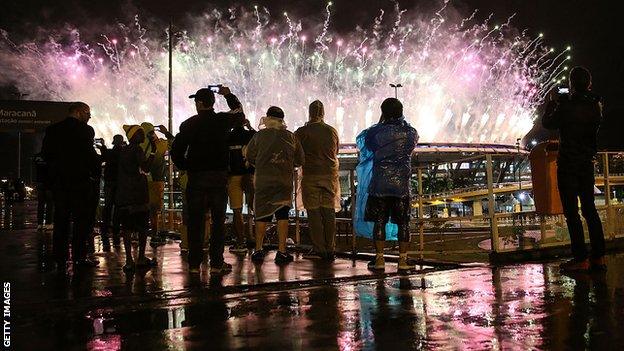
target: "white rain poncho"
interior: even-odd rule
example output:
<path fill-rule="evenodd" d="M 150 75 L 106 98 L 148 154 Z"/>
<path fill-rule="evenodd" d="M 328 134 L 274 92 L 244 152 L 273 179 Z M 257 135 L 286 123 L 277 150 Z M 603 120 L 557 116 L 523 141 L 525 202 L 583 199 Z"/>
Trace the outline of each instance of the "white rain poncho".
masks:
<path fill-rule="evenodd" d="M 283 120 L 277 118 L 265 117 L 261 120 L 265 127 L 255 134 L 246 148 L 245 155 L 247 161 L 255 167 L 255 185 L 254 208 L 256 218 L 259 219 L 271 216 L 279 209 L 284 206 L 292 207 L 293 183 L 294 168 L 303 165 L 304 159 L 303 149 L 293 133 L 287 130 Z"/>

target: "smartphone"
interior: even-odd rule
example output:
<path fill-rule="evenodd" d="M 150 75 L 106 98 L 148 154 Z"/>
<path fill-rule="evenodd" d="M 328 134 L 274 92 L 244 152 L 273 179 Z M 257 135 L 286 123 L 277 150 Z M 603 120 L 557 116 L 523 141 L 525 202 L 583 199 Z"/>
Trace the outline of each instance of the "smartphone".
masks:
<path fill-rule="evenodd" d="M 569 94 L 569 88 L 567 87 L 559 87 L 558 90 L 558 94 Z"/>
<path fill-rule="evenodd" d="M 221 87 L 222 87 L 222 84 L 217 84 L 219 85 L 209 85 L 208 87 L 212 92 L 217 93 L 219 92 Z"/>

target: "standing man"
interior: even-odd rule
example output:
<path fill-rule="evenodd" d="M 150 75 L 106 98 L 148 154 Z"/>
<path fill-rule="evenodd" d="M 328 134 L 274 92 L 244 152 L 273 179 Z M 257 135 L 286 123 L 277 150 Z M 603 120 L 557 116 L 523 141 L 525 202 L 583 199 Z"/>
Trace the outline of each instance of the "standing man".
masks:
<path fill-rule="evenodd" d="M 407 253 L 410 242 L 409 224 L 411 207 L 410 198 L 411 156 L 418 140 L 418 133 L 405 119 L 403 115 L 403 106 L 397 98 L 387 98 L 381 105 L 382 114 L 379 123 L 368 130 L 365 141 L 366 147 L 374 153 L 372 178 L 369 187 L 369 195 L 364 216 L 366 221 L 374 222 L 373 237 L 375 242 L 376 256 L 367 266 L 372 270 L 382 270 L 386 267 L 383 254 L 386 236 L 385 230 L 387 222 L 390 221 L 398 226 L 399 254 L 398 270 L 403 271 L 413 269 L 413 265 L 408 264 Z"/>
<path fill-rule="evenodd" d="M 597 269 L 606 269 L 604 258 L 605 245 L 602 225 L 594 203 L 594 185 L 595 181 L 593 161 L 597 151 L 597 133 L 602 117 L 602 106 L 600 97 L 591 92 L 591 74 L 586 68 L 576 67 L 571 70 L 569 78 L 569 94 L 558 95 L 555 91 L 551 92 L 545 114 L 542 120 L 543 126 L 548 129 L 559 130 L 560 136 L 560 145 L 557 164 L 558 187 L 570 236 L 573 259 L 562 264 L 560 268 L 566 271 L 585 271 L 590 268 Z M 582 224 L 578 211 L 578 204 L 579 198 L 583 215 L 587 223 L 591 245 L 591 257 L 589 260 L 585 243 Z"/>
<path fill-rule="evenodd" d="M 113 137 L 112 148 L 108 149 L 104 143 L 99 146 L 104 164 L 104 170 L 103 174 L 104 180 L 104 200 L 105 202 L 102 217 L 101 237 L 103 244 L 105 250 L 110 249 L 109 233 L 112 232 L 113 244 L 116 248 L 120 245 L 119 230 L 119 212 L 115 205 L 115 201 L 117 188 L 118 171 L 120 154 L 124 144 L 124 140 L 122 135 L 117 134 Z"/>
<path fill-rule="evenodd" d="M 206 212 L 210 211 L 212 218 L 212 226 L 209 250 L 211 273 L 225 273 L 231 271 L 231 265 L 224 262 L 223 256 L 224 244 L 224 225 L 227 202 L 227 187 L 229 160 L 228 136 L 232 128 L 243 124 L 244 116 L 241 103 L 228 87 L 220 86 L 218 93 L 224 96 L 231 111 L 218 113 L 214 111 L 215 95 L 209 88 L 202 88 L 188 98 L 194 98 L 198 114 L 189 118 L 181 124 L 180 131 L 173 142 L 171 154 L 174 163 L 178 169 L 187 171 L 188 181 L 186 196 L 188 207 L 189 272 L 198 273 L 203 257 L 203 240 Z"/>
<path fill-rule="evenodd" d="M 140 124 L 146 135 L 145 141 L 141 145 L 147 159 L 153 154 L 152 162 L 149 167 L 148 178 L 150 223 L 152 233 L 151 244 L 163 243 L 165 238 L 160 235 L 159 220 L 159 215 L 163 208 L 166 167 L 165 156 L 169 150 L 174 137 L 166 128 L 165 126 L 161 125 L 155 128 L 150 122 L 145 122 Z M 166 140 L 158 137 L 156 130 L 166 136 Z"/>
<path fill-rule="evenodd" d="M 334 249 L 336 228 L 335 213 L 336 196 L 339 191 L 338 172 L 339 166 L 337 156 L 339 149 L 338 132 L 332 127 L 324 122 L 324 107 L 321 101 L 317 100 L 309 105 L 309 122 L 294 133 L 301 144 L 305 153 L 305 163 L 303 167 L 302 190 L 302 199 L 307 212 L 310 229 L 310 235 L 313 246 L 312 251 L 304 255 L 305 258 L 316 259 L 320 258 L 330 260 L 334 259 Z"/>
<path fill-rule="evenodd" d="M 94 147 L 94 129 L 87 124 L 91 116 L 89 106 L 82 102 L 71 103 L 68 117 L 64 120 L 47 127 L 43 142 L 42 151 L 43 157 L 49 168 L 50 180 L 52 184 L 55 208 L 53 242 L 53 250 L 58 270 L 65 270 L 68 256 L 68 244 L 70 219 L 73 218 L 72 259 L 75 265 L 93 267 L 99 263 L 95 260 L 87 259 L 86 250 L 86 239 L 89 234 L 90 214 L 93 187 L 93 183 L 97 177 L 99 159 Z"/>
<path fill-rule="evenodd" d="M 245 229 L 242 211 L 243 207 L 243 203 L 247 203 L 248 213 L 253 205 L 254 183 L 253 179 L 254 175 L 254 167 L 247 165 L 243 155 L 243 151 L 256 132 L 251 126 L 248 120 L 245 120 L 244 125 L 236 126 L 232 131 L 229 136 L 230 170 L 228 182 L 228 194 L 230 206 L 233 212 L 233 227 L 236 240 L 236 244 L 229 249 L 234 253 L 246 253 L 249 245 L 246 241 Z M 248 215 L 248 225 L 251 226 L 251 216 Z M 251 242 L 251 238 L 246 239 Z"/>

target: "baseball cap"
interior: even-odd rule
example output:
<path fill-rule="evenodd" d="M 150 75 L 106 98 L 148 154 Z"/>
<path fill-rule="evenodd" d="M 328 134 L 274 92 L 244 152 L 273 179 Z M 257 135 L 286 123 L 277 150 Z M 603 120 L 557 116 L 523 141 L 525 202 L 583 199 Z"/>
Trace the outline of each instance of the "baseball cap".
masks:
<path fill-rule="evenodd" d="M 200 88 L 195 94 L 189 95 L 189 98 L 193 98 L 196 100 L 203 102 L 210 103 L 214 103 L 215 101 L 215 97 L 213 92 L 208 88 Z"/>
<path fill-rule="evenodd" d="M 278 107 L 274 106 L 271 106 L 267 111 L 266 116 L 275 118 L 284 119 L 284 113 L 282 109 Z"/>

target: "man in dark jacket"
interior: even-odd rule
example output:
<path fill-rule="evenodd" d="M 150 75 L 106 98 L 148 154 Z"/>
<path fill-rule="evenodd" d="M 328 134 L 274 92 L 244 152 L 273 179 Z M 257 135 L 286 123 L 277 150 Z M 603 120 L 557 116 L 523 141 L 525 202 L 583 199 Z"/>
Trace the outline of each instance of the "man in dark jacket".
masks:
<path fill-rule="evenodd" d="M 251 126 L 248 120 L 245 120 L 244 125 L 237 126 L 230 132 L 229 139 L 230 167 L 228 182 L 228 195 L 230 207 L 233 212 L 233 227 L 236 240 L 236 244 L 229 249 L 234 253 L 247 253 L 247 247 L 253 247 L 256 245 L 251 245 L 253 241 L 249 235 L 245 235 L 243 215 L 242 212 L 244 202 L 247 206 L 249 214 L 253 205 L 254 183 L 254 168 L 247 165 L 243 155 L 243 151 L 256 132 Z M 248 225 L 251 226 L 251 216 L 249 216 Z M 245 244 L 245 236 L 250 243 Z"/>
<path fill-rule="evenodd" d="M 558 187 L 569 232 L 574 259 L 562 264 L 560 269 L 569 271 L 586 270 L 590 268 L 602 269 L 606 268 L 604 260 L 605 247 L 603 230 L 601 222 L 594 203 L 594 185 L 595 181 L 593 161 L 597 151 L 597 133 L 602 117 L 602 110 L 601 99 L 590 91 L 591 85 L 591 76 L 588 70 L 582 67 L 576 67 L 571 70 L 569 80 L 570 90 L 569 94 L 560 95 L 553 91 L 549 97 L 549 102 L 542 120 L 543 126 L 548 129 L 559 130 L 560 136 L 560 145 L 557 165 Z M 591 260 L 588 259 L 588 254 L 585 244 L 582 224 L 578 211 L 578 199 L 580 199 L 582 213 L 586 220 L 592 247 Z"/>
<path fill-rule="evenodd" d="M 113 242 L 115 247 L 120 246 L 119 229 L 119 211 L 114 206 L 115 201 L 117 185 L 119 158 L 124 145 L 124 140 L 122 135 L 117 134 L 113 138 L 112 145 L 114 146 L 109 150 L 104 143 L 99 146 L 104 164 L 104 170 L 103 174 L 104 182 L 104 200 L 105 202 L 102 215 L 101 237 L 105 251 L 110 247 L 109 234 L 112 230 Z"/>
<path fill-rule="evenodd" d="M 99 168 L 98 161 L 98 156 L 94 148 L 94 129 L 87 124 L 90 118 L 90 109 L 88 105 L 78 101 L 70 106 L 69 115 L 65 120 L 52 125 L 47 128 L 43 142 L 42 151 L 43 157 L 49 168 L 50 179 L 53 189 L 55 209 L 53 243 L 53 250 L 58 269 L 64 269 L 68 256 L 68 242 L 70 217 L 74 220 L 72 242 L 72 259 L 75 265 L 84 266 L 95 266 L 98 262 L 86 258 L 86 240 L 88 235 L 90 219 L 90 202 L 92 198 L 93 184 Z"/>
<path fill-rule="evenodd" d="M 188 98 L 194 98 L 198 114 L 189 118 L 180 125 L 180 131 L 173 142 L 171 154 L 174 163 L 178 169 L 188 171 L 187 197 L 189 218 L 188 227 L 189 253 L 188 257 L 190 273 L 197 273 L 203 258 L 203 237 L 206 211 L 211 211 L 212 225 L 209 250 L 211 273 L 223 273 L 231 271 L 231 265 L 223 261 L 224 239 L 224 225 L 227 202 L 227 187 L 229 163 L 228 135 L 232 128 L 242 124 L 244 120 L 244 116 L 241 105 L 237 97 L 231 93 L 228 87 L 221 87 L 217 93 L 224 96 L 231 111 L 216 113 L 214 109 L 215 96 L 211 89 L 202 88 Z"/>
<path fill-rule="evenodd" d="M 385 266 L 383 251 L 385 243 L 385 228 L 388 221 L 397 224 L 398 228 L 399 251 L 400 255 L 398 267 L 399 270 L 408 270 L 414 267 L 407 262 L 407 252 L 410 241 L 409 225 L 411 205 L 410 198 L 411 157 L 418 139 L 418 132 L 406 122 L 403 116 L 403 107 L 400 101 L 394 98 L 387 98 L 381 105 L 382 114 L 380 123 L 370 128 L 365 139 L 366 146 L 374 153 L 372 178 L 369 187 L 369 193 L 365 213 L 365 221 L 374 222 L 373 236 L 375 241 L 376 258 L 369 263 L 369 268 L 373 270 L 383 270 Z"/>

